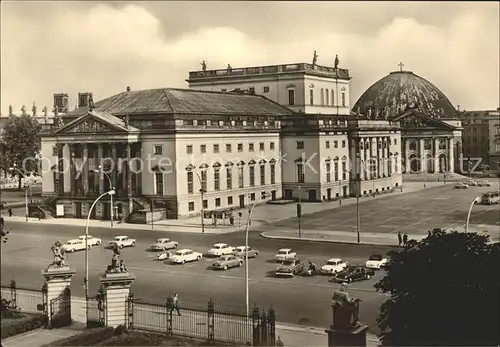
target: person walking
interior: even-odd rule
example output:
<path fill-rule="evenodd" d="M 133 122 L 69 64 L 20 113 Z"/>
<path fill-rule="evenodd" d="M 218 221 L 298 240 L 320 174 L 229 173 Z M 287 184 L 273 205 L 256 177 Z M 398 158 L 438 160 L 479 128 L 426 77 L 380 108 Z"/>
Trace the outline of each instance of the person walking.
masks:
<path fill-rule="evenodd" d="M 401 232 L 398 232 L 397 237 L 398 235 L 398 245 L 401 246 L 402 244 L 402 237 Z"/>
<path fill-rule="evenodd" d="M 13 213 L 11 208 L 9 208 L 8 211 L 9 217 L 12 217 Z"/>
<path fill-rule="evenodd" d="M 177 293 L 175 293 L 172 299 L 172 307 L 170 313 L 171 315 L 174 310 L 174 308 L 177 312 L 179 316 L 181 316 L 180 309 L 180 301 Z"/>
<path fill-rule="evenodd" d="M 403 245 L 406 246 L 408 242 L 408 235 L 406 232 L 403 236 Z"/>

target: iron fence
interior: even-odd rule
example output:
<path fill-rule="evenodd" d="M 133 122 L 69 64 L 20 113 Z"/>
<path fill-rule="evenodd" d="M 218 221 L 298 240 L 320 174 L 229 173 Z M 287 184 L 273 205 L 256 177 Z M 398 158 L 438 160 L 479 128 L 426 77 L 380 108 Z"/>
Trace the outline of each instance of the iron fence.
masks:
<path fill-rule="evenodd" d="M 39 313 L 44 310 L 44 294 L 43 289 L 32 289 L 17 287 L 16 283 L 13 279 L 9 286 L 3 285 L 1 287 L 1 297 L 9 301 L 12 308 L 19 308 L 22 312 L 31 313 Z"/>
<path fill-rule="evenodd" d="M 127 299 L 128 327 L 134 329 L 168 334 L 172 335 L 205 339 L 212 341 L 228 342 L 252 345 L 274 345 L 274 312 L 272 308 L 267 312 L 261 312 L 255 307 L 250 316 L 217 308 L 211 299 L 205 309 L 192 308 L 181 305 L 176 307 L 170 296 L 164 305 L 158 305 L 142 302 L 134 302 L 132 295 Z"/>

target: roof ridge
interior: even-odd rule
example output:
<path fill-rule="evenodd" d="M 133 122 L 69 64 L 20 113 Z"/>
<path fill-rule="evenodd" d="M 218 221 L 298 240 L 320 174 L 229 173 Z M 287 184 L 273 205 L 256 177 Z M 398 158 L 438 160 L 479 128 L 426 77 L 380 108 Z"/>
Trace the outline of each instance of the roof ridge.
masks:
<path fill-rule="evenodd" d="M 166 92 L 167 88 L 162 88 L 163 95 L 164 95 L 171 110 L 171 112 L 175 112 L 171 102 L 168 96 L 168 93 Z"/>

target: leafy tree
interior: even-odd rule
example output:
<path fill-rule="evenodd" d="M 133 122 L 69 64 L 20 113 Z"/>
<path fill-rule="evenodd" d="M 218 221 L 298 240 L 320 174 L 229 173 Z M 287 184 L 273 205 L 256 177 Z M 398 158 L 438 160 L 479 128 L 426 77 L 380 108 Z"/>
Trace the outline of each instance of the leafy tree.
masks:
<path fill-rule="evenodd" d="M 19 169 L 25 173 L 31 172 L 36 170 L 35 156 L 39 153 L 41 145 L 40 133 L 41 127 L 37 120 L 29 115 L 23 115 L 19 116 L 10 116 L 6 122 L 4 127 L 3 138 L 5 149 L 5 155 L 0 163 L 1 167 L 6 170 L 15 164 Z M 19 189 L 21 189 L 21 183 L 22 175 L 17 172 L 10 172 L 14 176 L 18 175 L 19 181 Z"/>
<path fill-rule="evenodd" d="M 376 289 L 390 294 L 390 299 L 382 304 L 378 322 L 382 332 L 381 337 L 383 345 L 396 346 L 433 346 L 448 345 L 463 346 L 498 345 L 500 341 L 500 243 L 488 244 L 488 236 L 482 236 L 475 233 L 447 232 L 441 229 L 434 229 L 429 236 L 416 244 L 401 251 L 390 251 L 391 258 L 386 267 L 387 274 L 375 285 Z"/>

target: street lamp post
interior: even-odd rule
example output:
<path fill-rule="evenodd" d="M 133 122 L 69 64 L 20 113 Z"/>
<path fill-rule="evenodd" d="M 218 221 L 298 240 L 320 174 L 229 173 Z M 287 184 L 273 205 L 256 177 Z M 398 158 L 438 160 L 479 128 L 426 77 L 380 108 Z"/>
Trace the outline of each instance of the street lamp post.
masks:
<path fill-rule="evenodd" d="M 302 198 L 301 200 L 302 192 L 302 188 L 300 185 L 298 188 L 299 195 L 298 198 L 297 210 L 298 226 L 299 239 L 300 238 L 302 233 L 301 230 L 301 225 L 302 207 Z"/>
<path fill-rule="evenodd" d="M 202 233 L 206 232 L 205 231 L 204 214 L 204 196 L 205 190 L 203 186 L 203 182 L 198 172 L 191 168 L 186 168 L 186 171 L 195 173 L 200 183 L 200 191 L 199 189 L 201 196 L 201 223 Z"/>
<path fill-rule="evenodd" d="M 97 170 L 94 170 L 94 172 L 101 173 L 103 173 L 106 177 L 109 183 L 109 189 L 114 191 L 115 188 L 114 187 L 111 178 L 107 173 L 102 170 L 102 166 L 100 165 L 99 165 Z M 110 211 L 111 223 L 111 227 L 113 227 L 114 214 L 114 210 L 113 197 L 114 194 L 110 194 Z"/>
<path fill-rule="evenodd" d="M 248 247 L 249 231 L 251 223 L 251 220 L 254 208 L 257 202 L 270 196 L 270 194 L 263 194 L 259 198 L 255 200 L 250 209 L 248 217 L 246 226 L 245 241 L 245 279 L 246 301 L 246 312 L 247 318 L 250 314 L 249 293 L 249 274 L 248 251 Z"/>
<path fill-rule="evenodd" d="M 21 174 L 24 179 L 25 199 L 25 214 L 26 222 L 28 222 L 28 217 L 29 213 L 28 206 L 28 195 L 27 178 L 25 174 L 18 168 L 17 167 L 15 162 L 13 165 L 14 166 L 9 168 L 10 171 L 18 172 Z"/>
<path fill-rule="evenodd" d="M 85 289 L 86 307 L 86 320 L 88 323 L 89 319 L 89 273 L 88 252 L 89 249 L 88 244 L 88 231 L 89 223 L 93 208 L 100 199 L 107 195 L 111 197 L 115 194 L 115 190 L 110 190 L 100 195 L 100 196 L 94 201 L 89 210 L 85 230 L 85 272 L 84 285 Z"/>
<path fill-rule="evenodd" d="M 473 206 L 477 203 L 480 202 L 480 198 L 479 197 L 475 197 L 473 201 L 471 201 L 468 212 L 466 221 L 465 230 L 466 234 L 468 231 L 469 223 L 472 210 Z"/>

